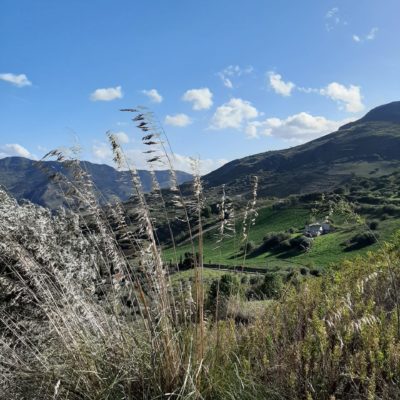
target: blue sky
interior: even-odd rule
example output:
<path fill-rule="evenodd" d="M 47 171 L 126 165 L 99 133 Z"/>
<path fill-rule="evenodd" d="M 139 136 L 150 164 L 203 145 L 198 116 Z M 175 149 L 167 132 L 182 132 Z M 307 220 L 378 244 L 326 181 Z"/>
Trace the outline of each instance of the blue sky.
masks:
<path fill-rule="evenodd" d="M 82 158 L 97 162 L 111 162 L 104 132 L 111 130 L 119 134 L 121 141 L 140 167 L 145 166 L 139 143 L 140 135 L 119 108 L 143 105 L 152 109 L 163 124 L 177 156 L 177 168 L 189 170 L 188 156 L 200 157 L 203 161 L 203 172 L 213 169 L 229 160 L 255 153 L 292 146 L 333 131 L 342 123 L 361 116 L 373 106 L 400 99 L 400 30 L 399 26 L 400 4 L 399 0 L 273 0 L 172 0 L 168 1 L 102 0 L 2 0 L 0 19 L 0 156 L 17 155 L 40 157 L 50 148 L 72 145 L 77 136 L 83 149 Z"/>

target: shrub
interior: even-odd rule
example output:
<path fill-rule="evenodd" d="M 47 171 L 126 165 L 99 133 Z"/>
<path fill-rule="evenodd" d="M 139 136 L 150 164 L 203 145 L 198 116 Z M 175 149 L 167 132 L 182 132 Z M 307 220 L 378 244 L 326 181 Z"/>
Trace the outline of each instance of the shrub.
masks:
<path fill-rule="evenodd" d="M 292 249 L 292 247 L 289 239 L 282 241 L 279 245 L 279 249 L 282 251 L 288 251 Z"/>
<path fill-rule="evenodd" d="M 316 277 L 318 277 L 322 275 L 320 270 L 318 269 L 313 269 L 310 271 L 310 275 L 312 275 Z"/>
<path fill-rule="evenodd" d="M 193 254 L 194 253 L 186 252 L 185 252 L 183 260 L 181 259 L 179 264 L 179 268 L 182 270 L 186 270 L 189 269 L 194 268 L 195 264 L 195 258 Z M 199 255 L 200 254 L 196 253 L 196 258 L 198 262 L 199 256 Z"/>
<path fill-rule="evenodd" d="M 260 287 L 260 292 L 267 298 L 278 298 L 280 295 L 283 288 L 283 284 L 282 279 L 280 275 L 275 273 L 267 273 L 266 275 L 265 273 L 264 281 Z"/>
<path fill-rule="evenodd" d="M 241 290 L 240 282 L 236 275 L 230 274 L 224 274 L 218 279 L 213 280 L 210 287 L 208 295 L 208 299 L 209 307 L 212 308 L 215 304 L 218 295 L 220 299 L 226 299 L 230 297 L 230 296 L 234 296 L 239 294 Z"/>
<path fill-rule="evenodd" d="M 260 283 L 261 281 L 261 276 L 255 275 L 257 276 L 251 276 L 249 281 L 250 285 L 256 285 Z"/>
<path fill-rule="evenodd" d="M 371 245 L 377 242 L 377 234 L 373 234 L 372 232 L 367 231 L 357 234 L 350 239 L 349 243 L 349 247 L 352 248 L 359 248 Z"/>
<path fill-rule="evenodd" d="M 244 253 L 249 254 L 256 248 L 254 241 L 248 241 L 241 247 L 241 251 Z"/>
<path fill-rule="evenodd" d="M 292 248 L 297 250 L 300 251 L 309 251 L 312 247 L 313 243 L 313 239 L 305 236 L 300 236 L 293 238 L 290 240 L 290 244 Z"/>
<path fill-rule="evenodd" d="M 371 230 L 377 230 L 379 225 L 379 222 L 375 220 L 373 221 L 371 221 L 368 225 Z"/>
<path fill-rule="evenodd" d="M 309 273 L 309 269 L 305 267 L 301 267 L 300 270 L 301 275 L 305 276 L 306 275 Z"/>
<path fill-rule="evenodd" d="M 266 251 L 276 249 L 280 246 L 280 244 L 286 240 L 290 239 L 291 235 L 287 232 L 273 232 L 268 234 L 263 238 L 263 242 L 261 246 L 260 245 L 260 250 Z"/>

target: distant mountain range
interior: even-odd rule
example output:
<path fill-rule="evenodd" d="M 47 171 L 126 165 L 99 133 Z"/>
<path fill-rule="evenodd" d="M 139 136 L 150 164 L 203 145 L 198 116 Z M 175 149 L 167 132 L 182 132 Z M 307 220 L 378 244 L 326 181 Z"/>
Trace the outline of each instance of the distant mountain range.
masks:
<path fill-rule="evenodd" d="M 250 177 L 256 174 L 259 178 L 260 195 L 284 197 L 291 194 L 330 190 L 339 186 L 355 177 L 376 177 L 389 174 L 400 168 L 400 101 L 374 108 L 359 120 L 348 124 L 342 127 L 336 132 L 329 134 L 307 143 L 288 149 L 261 153 L 232 161 L 203 177 L 205 188 L 209 190 L 215 189 L 225 184 L 230 193 L 243 194 L 250 192 Z"/>
<path fill-rule="evenodd" d="M 69 172 L 60 162 L 46 161 L 35 161 L 20 157 L 9 157 L 0 159 L 0 185 L 4 186 L 15 198 L 19 200 L 26 199 L 43 206 L 53 209 L 63 204 L 63 199 L 54 183 L 50 180 L 47 171 L 62 172 L 68 176 Z M 81 165 L 91 176 L 94 184 L 100 194 L 99 198 L 101 202 L 105 202 L 115 196 L 123 201 L 128 200 L 132 193 L 132 186 L 129 182 L 129 174 L 123 171 L 119 171 L 107 165 L 101 165 L 92 163 L 82 160 Z M 170 185 L 170 178 L 169 171 L 156 171 L 156 176 L 159 183 L 162 188 L 168 188 Z M 147 192 L 151 190 L 151 177 L 149 171 L 139 169 L 139 173 L 144 190 Z M 176 172 L 179 184 L 192 180 L 192 175 L 181 171 Z"/>
<path fill-rule="evenodd" d="M 293 194 L 328 191 L 341 186 L 355 177 L 372 178 L 390 174 L 400 169 L 400 100 L 373 109 L 360 119 L 341 127 L 338 131 L 301 145 L 288 149 L 261 153 L 232 161 L 203 177 L 204 187 L 210 193 L 217 190 L 224 184 L 230 194 L 242 195 L 251 192 L 251 175 L 257 175 L 259 179 L 259 195 L 283 197 Z M 18 157 L 0 158 L 0 184 L 6 187 L 12 195 L 18 199 L 27 199 L 35 203 L 54 209 L 63 202 L 54 185 L 38 166 L 35 161 Z M 82 161 L 82 166 L 92 177 L 94 183 L 100 193 L 103 202 L 115 196 L 124 201 L 132 195 L 127 172 L 120 172 L 109 166 Z M 178 171 L 177 176 L 185 194 L 191 192 L 191 185 L 184 183 L 193 179 L 190 174 Z M 170 181 L 169 171 L 156 171 L 157 178 L 162 188 L 168 188 Z M 151 191 L 151 177 L 148 171 L 140 170 L 139 174 L 145 191 Z M 61 163 L 53 162 L 45 162 L 46 168 L 59 171 L 69 174 Z"/>

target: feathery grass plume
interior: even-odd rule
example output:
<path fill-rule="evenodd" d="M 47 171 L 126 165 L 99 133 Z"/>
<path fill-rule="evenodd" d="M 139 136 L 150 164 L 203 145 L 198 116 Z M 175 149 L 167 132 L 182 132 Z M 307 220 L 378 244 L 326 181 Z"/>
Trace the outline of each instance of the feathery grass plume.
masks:
<path fill-rule="evenodd" d="M 161 205 L 164 217 L 169 230 L 170 239 L 175 253 L 175 268 L 179 270 L 177 259 L 175 240 L 172 229 L 169 215 L 161 188 L 157 179 L 155 172 L 161 166 L 166 167 L 173 171 L 173 167 L 168 163 L 169 157 L 161 139 L 161 135 L 153 119 L 153 113 L 148 112 L 146 113 L 138 113 L 132 120 L 139 123 L 135 126 L 142 131 L 142 143 L 150 149 L 143 152 L 145 155 L 149 155 L 146 159 L 152 182 L 152 189 L 153 201 L 155 196 Z M 177 318 L 176 302 L 172 295 L 170 296 L 170 301 L 176 320 Z M 171 290 L 171 282 L 169 281 L 168 289 Z"/>
<path fill-rule="evenodd" d="M 204 328 L 205 330 L 204 321 L 204 293 L 203 270 L 203 244 L 202 211 L 204 207 L 204 202 L 205 202 L 202 183 L 200 173 L 200 160 L 192 158 L 191 161 L 191 165 L 194 177 L 193 184 L 194 200 L 191 205 L 197 217 L 198 223 L 197 222 L 198 236 L 198 253 L 194 255 L 195 281 L 196 313 L 196 322 L 197 326 L 196 335 L 197 343 L 196 343 L 198 351 L 197 356 L 201 366 L 204 355 Z"/>
<path fill-rule="evenodd" d="M 172 383 L 180 371 L 180 360 L 178 344 L 174 338 L 173 325 L 170 316 L 175 314 L 171 303 L 169 290 L 160 249 L 157 245 L 153 224 L 147 202 L 142 189 L 141 181 L 136 169 L 131 162 L 128 161 L 115 135 L 108 133 L 109 139 L 112 145 L 113 152 L 118 155 L 117 159 L 122 160 L 124 164 L 131 174 L 132 181 L 139 205 L 138 210 L 139 216 L 139 220 L 145 239 L 142 244 L 141 259 L 145 274 L 150 284 L 146 287 L 146 293 L 150 298 L 151 304 L 150 313 L 147 309 L 147 316 L 151 325 L 151 334 L 153 338 L 152 342 L 154 347 L 152 352 L 162 354 L 161 362 L 163 366 L 170 362 L 169 368 L 163 368 L 164 375 L 163 379 Z M 148 126 L 141 122 L 140 127 L 142 130 Z M 145 143 L 149 143 L 147 138 Z"/>
<path fill-rule="evenodd" d="M 245 267 L 245 264 L 248 251 L 247 249 L 249 241 L 249 235 L 251 227 L 255 225 L 256 218 L 258 214 L 256 208 L 257 201 L 258 183 L 258 176 L 252 176 L 252 195 L 251 199 L 247 202 L 246 207 L 244 213 L 242 225 L 242 238 L 241 240 L 243 244 L 242 273 Z"/>
<path fill-rule="evenodd" d="M 163 192 L 160 188 L 156 179 L 154 170 L 161 166 L 165 166 L 169 170 L 171 183 L 169 193 L 172 193 L 172 200 L 174 207 L 172 218 L 185 223 L 186 224 L 192 249 L 192 253 L 195 254 L 195 247 L 193 239 L 192 228 L 188 212 L 191 202 L 187 203 L 183 197 L 177 182 L 176 174 L 172 160 L 175 157 L 166 134 L 161 125 L 152 112 L 143 112 L 147 110 L 141 107 L 141 112 L 137 111 L 135 116 L 132 120 L 139 123 L 135 126 L 142 131 L 142 142 L 150 149 L 142 152 L 150 157 L 145 159 L 153 180 L 153 192 L 160 200 L 165 220 L 168 227 L 170 238 L 175 255 L 175 268 L 179 271 L 178 259 L 176 251 L 175 238 L 172 230 L 170 212 L 166 205 Z M 173 300 L 174 308 L 176 302 Z"/>
<path fill-rule="evenodd" d="M 218 231 L 216 235 L 216 245 L 214 250 L 219 250 L 220 260 L 221 258 L 221 249 L 224 241 L 228 238 L 234 237 L 234 240 L 236 240 L 236 234 L 235 211 L 233 205 L 230 199 L 227 198 L 225 189 L 225 185 L 222 185 L 221 201 L 217 204 L 219 225 Z M 220 280 L 218 280 L 217 287 L 217 291 L 215 313 L 215 318 L 218 322 L 219 304 Z M 221 263 L 219 261 L 218 269 L 219 271 L 221 267 Z M 233 248 L 236 248 L 235 244 Z"/>

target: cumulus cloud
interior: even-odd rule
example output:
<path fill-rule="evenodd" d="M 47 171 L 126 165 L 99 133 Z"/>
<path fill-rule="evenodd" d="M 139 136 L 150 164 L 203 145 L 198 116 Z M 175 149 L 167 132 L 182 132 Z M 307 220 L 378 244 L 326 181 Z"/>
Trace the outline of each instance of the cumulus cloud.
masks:
<path fill-rule="evenodd" d="M 207 88 L 202 88 L 198 89 L 193 89 L 186 91 L 182 97 L 182 101 L 191 102 L 193 110 L 198 110 L 209 109 L 213 104 L 212 98 L 213 96 L 212 92 Z"/>
<path fill-rule="evenodd" d="M 288 81 L 288 82 L 283 81 L 282 76 L 278 74 L 271 71 L 269 72 L 268 73 L 269 81 L 270 85 L 272 88 L 276 93 L 286 97 L 291 95 L 292 90 L 297 86 L 293 83 Z"/>
<path fill-rule="evenodd" d="M 218 75 L 222 81 L 225 87 L 232 89 L 234 85 L 232 81 L 234 78 L 249 74 L 253 72 L 254 68 L 251 66 L 244 67 L 244 68 L 237 65 L 230 65 L 222 71 L 219 72 Z"/>
<path fill-rule="evenodd" d="M 243 100 L 239 98 L 232 98 L 230 101 L 217 108 L 217 109 L 212 118 L 210 129 L 224 129 L 228 128 L 239 129 L 242 127 L 243 123 L 247 121 L 258 117 L 259 113 L 257 109 L 248 101 Z"/>
<path fill-rule="evenodd" d="M 142 93 L 145 95 L 149 98 L 151 102 L 156 103 L 161 103 L 163 100 L 163 98 L 156 89 L 152 89 L 150 90 L 142 90 Z"/>
<path fill-rule="evenodd" d="M 4 73 L 0 74 L 0 80 L 10 83 L 18 87 L 30 86 L 33 84 L 29 80 L 25 74 L 21 74 L 17 75 L 12 73 Z"/>
<path fill-rule="evenodd" d="M 123 97 L 121 86 L 116 86 L 118 87 L 110 88 L 102 88 L 96 89 L 92 94 L 91 92 L 90 99 L 93 101 L 113 101 L 111 100 L 119 99 Z"/>
<path fill-rule="evenodd" d="M 220 167 L 229 161 L 225 159 L 212 159 L 208 158 L 199 160 L 200 174 L 203 175 L 208 173 Z M 189 173 L 193 173 L 192 168 L 192 158 L 188 156 L 177 154 L 175 154 L 174 161 L 174 166 L 176 170 L 184 171 Z"/>
<path fill-rule="evenodd" d="M 314 116 L 305 112 L 301 112 L 285 119 L 275 118 L 269 118 L 263 121 L 253 121 L 249 123 L 246 128 L 246 134 L 251 138 L 256 138 L 262 136 L 271 136 L 298 143 L 302 143 L 335 131 L 341 126 L 351 121 L 350 119 L 339 121 L 333 121 L 321 116 Z"/>
<path fill-rule="evenodd" d="M 165 124 L 178 127 L 183 127 L 187 126 L 192 123 L 190 117 L 185 114 L 181 113 L 180 114 L 172 115 L 167 115 L 165 118 Z"/>
<path fill-rule="evenodd" d="M 125 132 L 121 131 L 119 132 L 113 133 L 114 135 L 117 139 L 120 144 L 126 144 L 130 142 L 130 138 L 129 137 Z"/>
<path fill-rule="evenodd" d="M 375 40 L 376 36 L 376 35 L 379 30 L 377 27 L 375 27 L 370 30 L 370 32 L 364 37 L 362 37 L 358 35 L 353 35 L 353 40 L 358 43 L 360 43 L 366 41 L 370 41 Z"/>
<path fill-rule="evenodd" d="M 92 152 L 94 159 L 95 162 L 107 162 L 107 163 L 112 165 L 112 152 L 108 143 L 97 143 L 92 146 Z"/>
<path fill-rule="evenodd" d="M 337 102 L 345 107 L 346 111 L 353 113 L 361 112 L 365 107 L 362 101 L 361 89 L 359 86 L 351 85 L 347 87 L 341 84 L 336 82 L 332 82 L 327 86 L 320 90 L 320 94 L 329 98 Z"/>
<path fill-rule="evenodd" d="M 28 158 L 35 158 L 27 149 L 19 144 L 13 143 L 15 144 L 7 144 L 0 146 L 0 158 L 10 157 L 12 156 L 16 156 Z"/>

